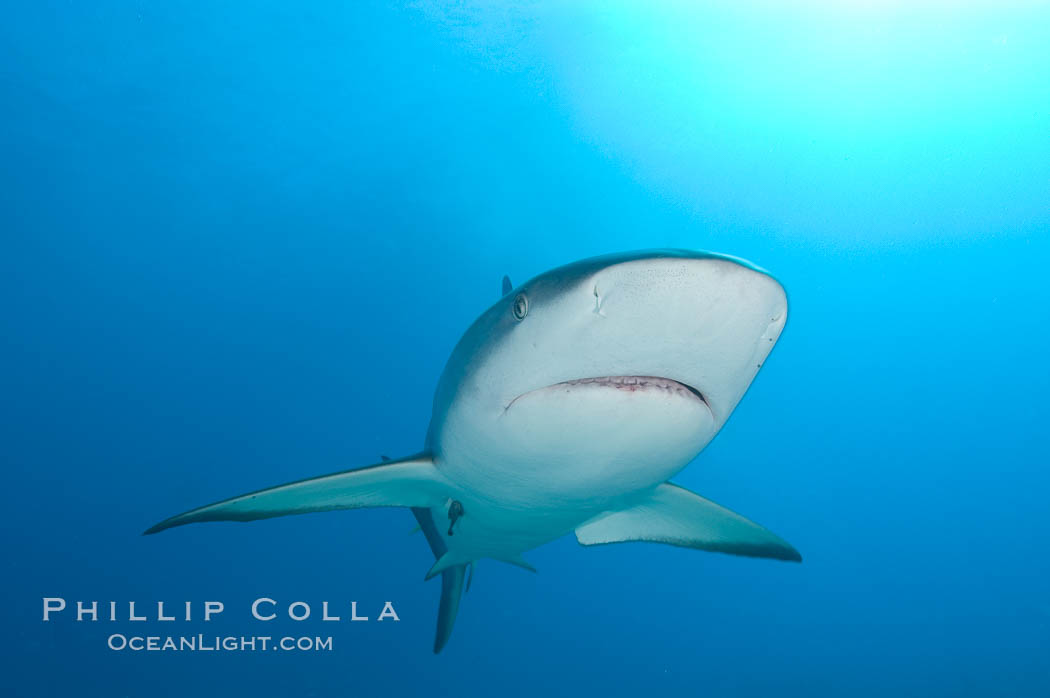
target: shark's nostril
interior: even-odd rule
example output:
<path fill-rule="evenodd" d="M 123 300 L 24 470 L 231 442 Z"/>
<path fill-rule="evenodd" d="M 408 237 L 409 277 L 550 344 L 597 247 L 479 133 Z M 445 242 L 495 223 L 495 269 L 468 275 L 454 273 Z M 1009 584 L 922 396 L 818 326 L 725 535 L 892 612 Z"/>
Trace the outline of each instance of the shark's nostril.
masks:
<path fill-rule="evenodd" d="M 602 299 L 598 289 L 597 285 L 595 284 L 592 290 L 595 300 L 595 305 L 593 309 L 594 313 L 602 317 L 605 317 L 605 315 L 602 311 Z"/>

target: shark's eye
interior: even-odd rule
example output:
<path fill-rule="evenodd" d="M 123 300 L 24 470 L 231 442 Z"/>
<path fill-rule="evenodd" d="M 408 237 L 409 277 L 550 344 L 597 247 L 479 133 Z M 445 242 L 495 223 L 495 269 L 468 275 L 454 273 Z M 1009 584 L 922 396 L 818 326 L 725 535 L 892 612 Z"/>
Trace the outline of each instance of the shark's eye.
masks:
<path fill-rule="evenodd" d="M 514 299 L 512 306 L 512 311 L 515 318 L 519 321 L 523 320 L 528 313 L 529 306 L 527 296 L 523 293 L 519 293 Z"/>

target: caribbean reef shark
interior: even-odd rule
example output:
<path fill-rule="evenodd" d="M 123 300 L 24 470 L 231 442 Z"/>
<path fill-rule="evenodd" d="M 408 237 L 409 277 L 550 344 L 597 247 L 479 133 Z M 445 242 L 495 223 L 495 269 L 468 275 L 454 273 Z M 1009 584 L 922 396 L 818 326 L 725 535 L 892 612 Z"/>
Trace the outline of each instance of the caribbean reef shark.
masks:
<path fill-rule="evenodd" d="M 247 521 L 293 514 L 367 507 L 406 507 L 412 510 L 437 560 L 425 578 L 441 575 L 441 594 L 434 651 L 442 651 L 452 631 L 468 566 L 486 557 L 532 569 L 521 554 L 570 532 L 585 546 L 633 541 L 656 542 L 730 554 L 798 561 L 802 558 L 791 545 L 759 525 L 669 481 L 707 445 L 729 418 L 781 334 L 788 313 L 785 291 L 771 275 L 748 262 L 725 255 L 677 250 L 656 250 L 596 257 L 551 270 L 516 288 L 504 277 L 502 297 L 473 323 L 454 348 L 438 384 L 423 450 L 415 455 L 261 490 L 188 511 L 154 525 L 146 534 L 185 524 L 209 521 Z"/>

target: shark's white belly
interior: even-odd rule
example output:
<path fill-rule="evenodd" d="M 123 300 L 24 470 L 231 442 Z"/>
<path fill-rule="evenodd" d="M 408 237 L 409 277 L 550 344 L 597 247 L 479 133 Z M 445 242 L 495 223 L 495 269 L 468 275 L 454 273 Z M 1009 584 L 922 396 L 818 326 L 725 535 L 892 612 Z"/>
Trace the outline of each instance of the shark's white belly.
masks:
<path fill-rule="evenodd" d="M 693 459 L 711 438 L 713 417 L 705 402 L 661 381 L 585 382 L 560 385 L 528 393 L 498 412 L 450 414 L 434 438 L 435 466 L 460 490 L 463 515 L 456 523 L 448 546 L 466 555 L 499 557 L 519 553 L 557 538 L 604 511 L 620 508 L 623 503 L 667 480 Z M 447 512 L 434 511 L 436 524 L 447 533 Z"/>

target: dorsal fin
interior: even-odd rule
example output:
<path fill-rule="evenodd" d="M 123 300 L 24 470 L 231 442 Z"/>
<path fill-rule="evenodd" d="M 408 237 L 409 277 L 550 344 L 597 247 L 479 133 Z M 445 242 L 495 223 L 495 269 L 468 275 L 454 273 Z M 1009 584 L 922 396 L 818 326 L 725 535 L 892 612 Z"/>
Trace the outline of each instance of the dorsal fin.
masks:
<path fill-rule="evenodd" d="M 502 288 L 501 297 L 507 295 L 513 289 L 513 285 L 508 275 L 504 275 L 502 281 Z"/>

